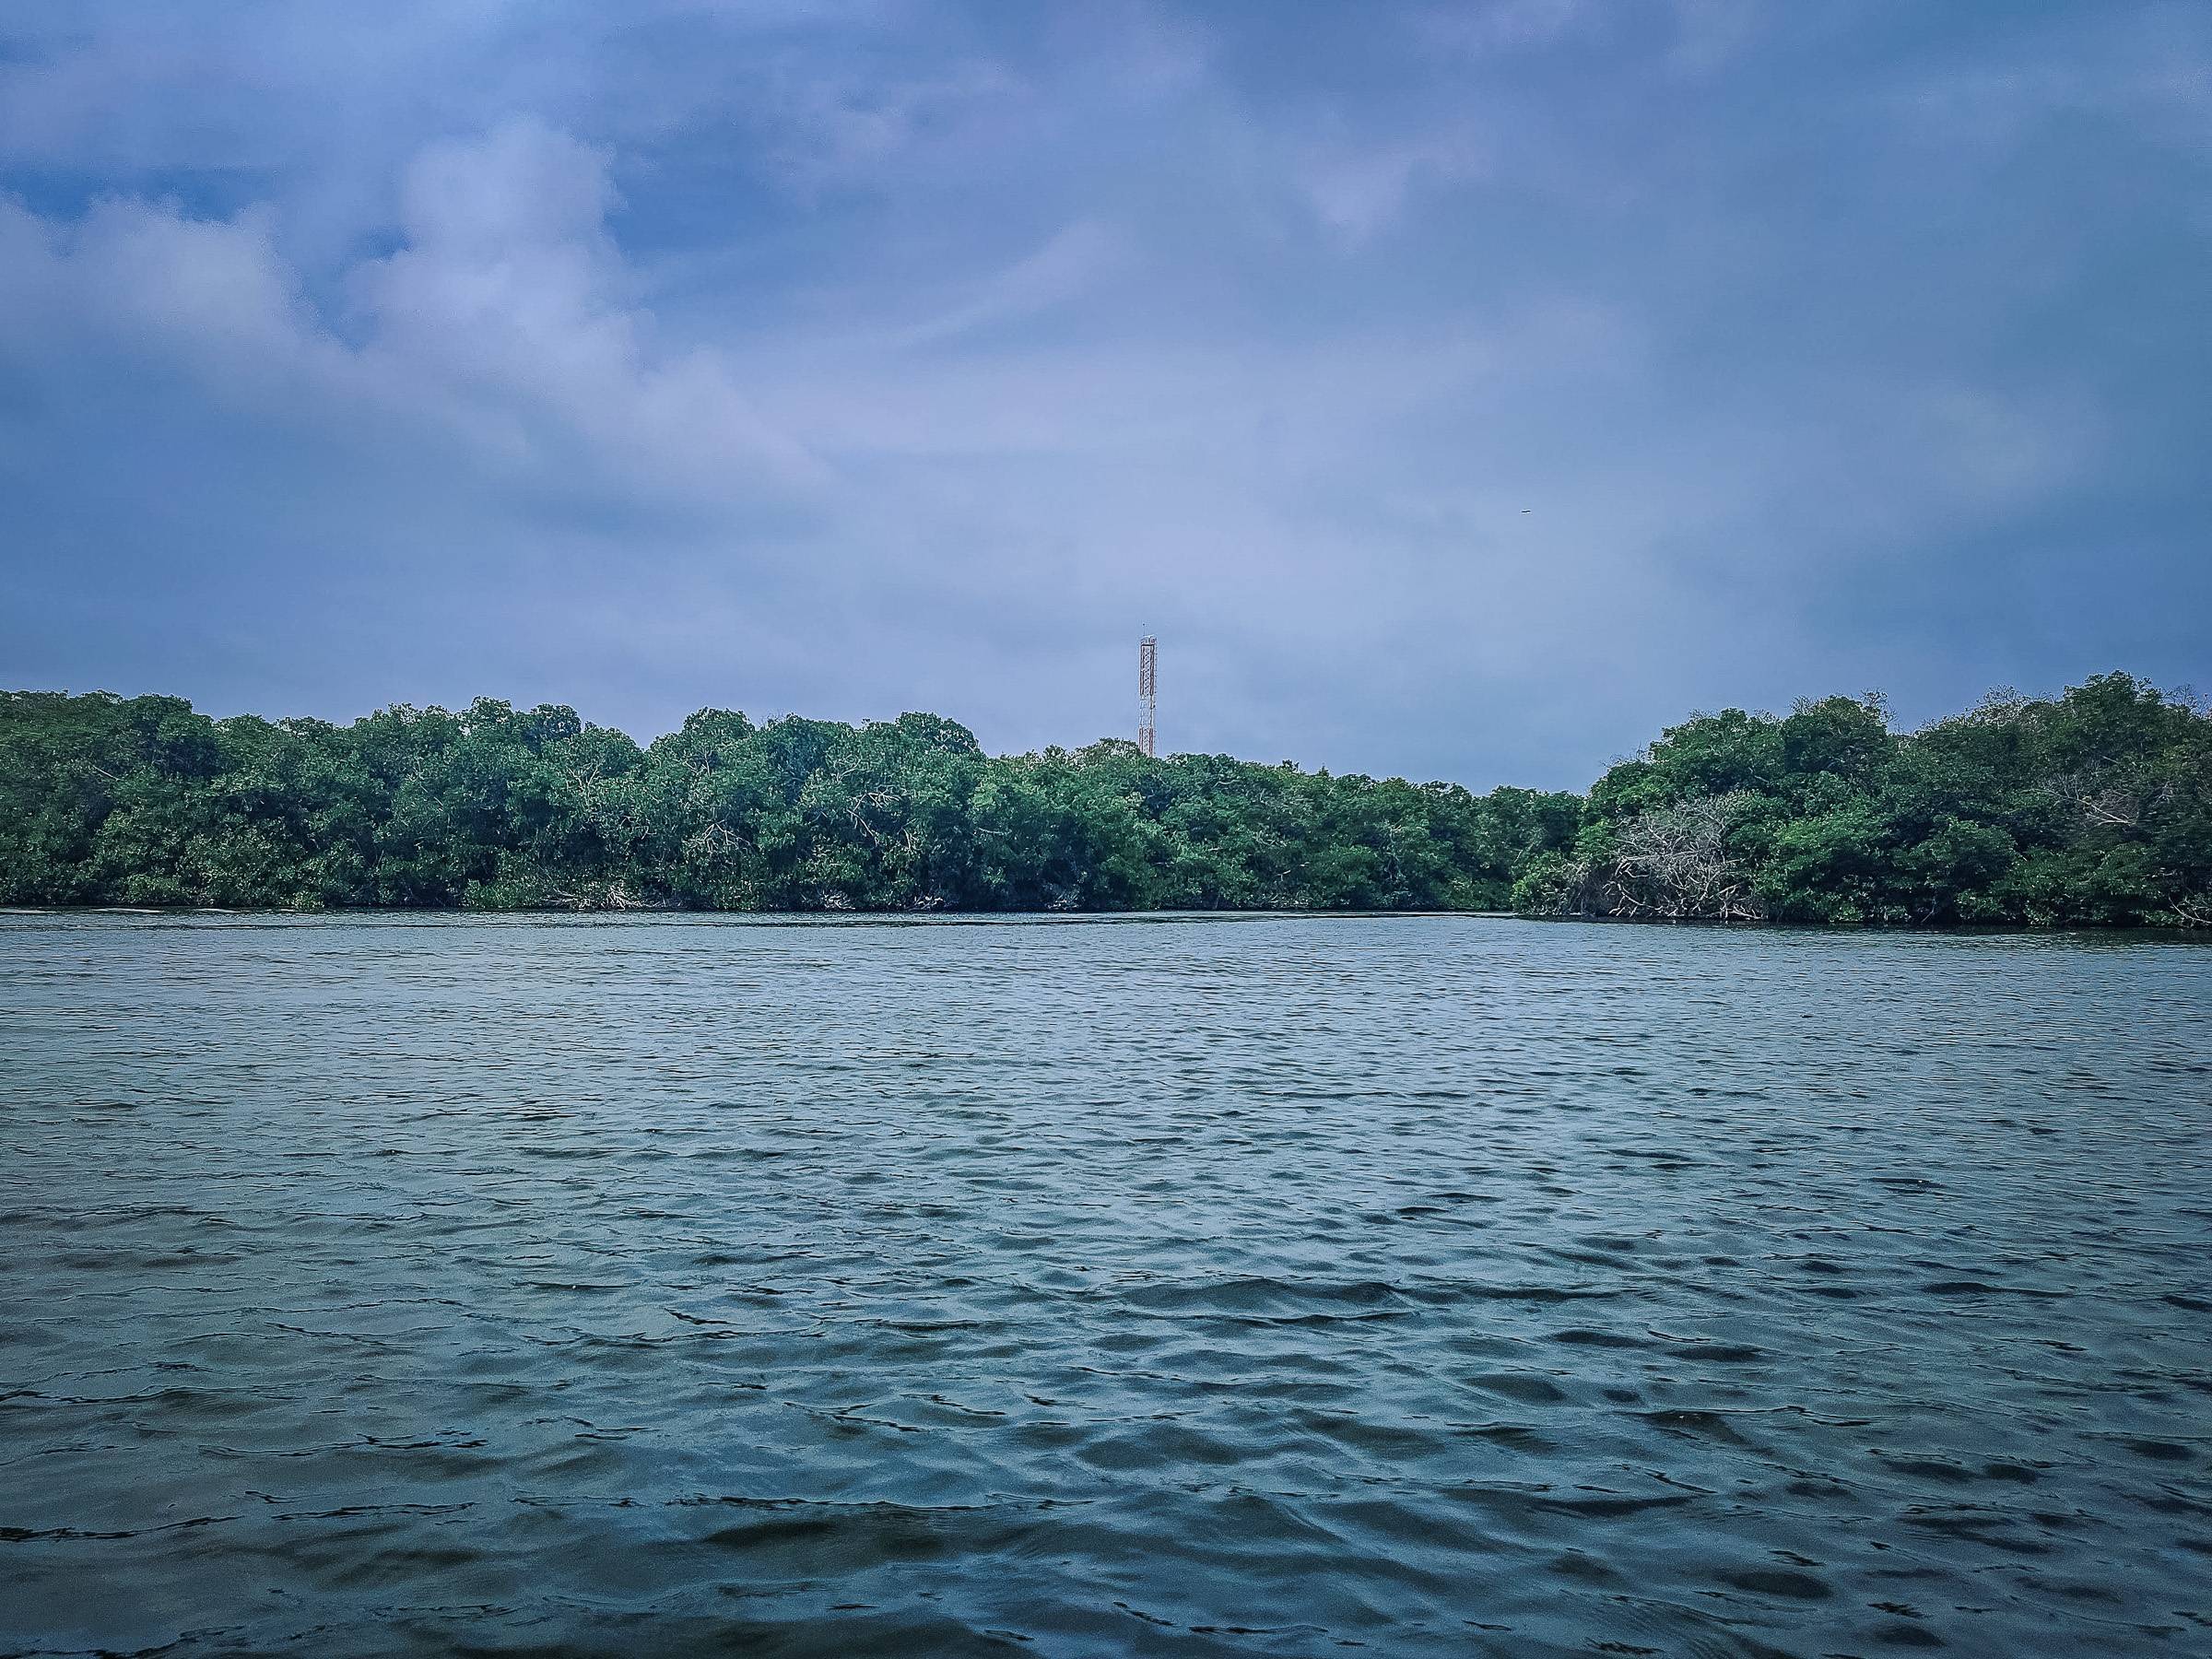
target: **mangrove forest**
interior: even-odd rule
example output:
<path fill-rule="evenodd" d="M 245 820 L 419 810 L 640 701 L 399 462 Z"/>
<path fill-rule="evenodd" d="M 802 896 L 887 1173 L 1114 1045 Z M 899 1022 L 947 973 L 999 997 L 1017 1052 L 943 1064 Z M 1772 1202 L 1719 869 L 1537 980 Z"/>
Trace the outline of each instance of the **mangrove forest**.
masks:
<path fill-rule="evenodd" d="M 746 911 L 1512 910 L 1545 916 L 1883 925 L 2212 926 L 2212 714 L 2192 699 L 2115 672 L 2042 700 L 2006 694 L 1914 731 L 1894 731 L 1879 698 L 1806 700 L 1784 716 L 1729 710 L 1692 717 L 1597 779 L 1586 795 L 1339 775 L 1201 754 L 1148 759 L 1128 741 L 993 758 L 962 725 L 927 713 L 856 725 L 705 710 L 645 747 L 561 707 L 389 708 L 343 726 L 313 719 L 209 718 L 175 697 L 0 692 L 0 904 L 252 908 L 695 909 Z"/>

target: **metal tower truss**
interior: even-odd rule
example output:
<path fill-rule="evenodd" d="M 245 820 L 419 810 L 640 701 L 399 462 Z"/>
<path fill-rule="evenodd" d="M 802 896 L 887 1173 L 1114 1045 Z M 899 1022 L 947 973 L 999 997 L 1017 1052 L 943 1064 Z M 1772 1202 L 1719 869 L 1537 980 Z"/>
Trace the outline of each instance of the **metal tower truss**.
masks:
<path fill-rule="evenodd" d="M 1147 757 L 1155 755 L 1156 722 L 1156 670 L 1157 642 L 1155 637 L 1147 634 L 1140 641 L 1138 685 L 1140 713 L 1137 744 L 1141 753 Z"/>

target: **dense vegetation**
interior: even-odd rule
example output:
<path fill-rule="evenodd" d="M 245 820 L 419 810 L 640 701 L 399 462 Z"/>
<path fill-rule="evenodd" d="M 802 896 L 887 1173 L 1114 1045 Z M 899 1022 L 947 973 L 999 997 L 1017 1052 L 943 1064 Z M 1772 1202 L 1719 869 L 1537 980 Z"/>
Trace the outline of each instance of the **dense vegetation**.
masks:
<path fill-rule="evenodd" d="M 14 693 L 0 700 L 0 903 L 242 906 L 695 907 L 741 910 L 1491 908 L 1507 904 L 1513 877 L 1537 852 L 1569 844 L 1581 822 L 1579 799 L 1504 788 L 1480 799 L 1457 786 L 1334 777 L 1211 757 L 1146 759 L 1125 740 L 1006 759 L 987 758 L 962 726 L 922 713 L 855 727 L 789 717 L 757 726 L 738 712 L 703 712 L 646 748 L 559 707 L 527 711 L 483 700 L 463 712 L 394 707 L 342 728 L 312 720 L 207 719 L 176 699 Z"/>
<path fill-rule="evenodd" d="M 994 759 L 959 724 L 920 713 L 859 726 L 708 711 L 645 747 L 561 708 L 389 709 L 343 727 L 313 720 L 208 719 L 178 699 L 0 692 L 0 902 L 18 904 L 687 908 L 756 910 L 1520 909 L 1533 913 L 1715 920 L 2212 925 L 2212 717 L 2121 674 L 2042 703 L 2005 698 L 1914 734 L 1891 733 L 1878 701 L 1829 699 L 1781 718 L 1732 712 L 1692 719 L 1577 795 L 1341 777 L 1198 755 L 1150 760 L 1125 741 Z"/>
<path fill-rule="evenodd" d="M 2094 678 L 2053 702 L 1996 695 L 1975 710 L 1906 735 L 1890 733 L 1880 700 L 1836 698 L 1801 705 L 1786 719 L 1728 711 L 1670 729 L 1641 759 L 1615 765 L 1591 790 L 1572 848 L 1539 852 L 1515 883 L 1514 905 L 1529 913 L 1890 924 L 2212 925 L 2212 716 L 2121 673 Z"/>

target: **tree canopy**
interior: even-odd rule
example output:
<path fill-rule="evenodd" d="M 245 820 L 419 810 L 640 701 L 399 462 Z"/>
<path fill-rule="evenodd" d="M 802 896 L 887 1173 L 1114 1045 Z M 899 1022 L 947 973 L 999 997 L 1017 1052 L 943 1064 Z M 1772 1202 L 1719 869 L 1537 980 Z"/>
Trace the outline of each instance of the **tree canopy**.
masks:
<path fill-rule="evenodd" d="M 1833 924 L 2212 926 L 2212 717 L 2194 704 L 2118 672 L 2091 679 L 2050 701 L 1997 693 L 1974 710 L 1910 734 L 1892 733 L 1879 698 L 1803 702 L 1786 718 L 1729 710 L 1669 729 L 1640 758 L 1613 766 L 1593 787 L 1572 846 L 1541 852 L 1516 878 L 1515 905 L 1528 913 Z"/>
<path fill-rule="evenodd" d="M 1827 699 L 1781 717 L 1735 711 L 1690 719 L 1578 795 L 1342 776 L 1206 755 L 1148 759 L 1125 740 L 994 759 L 956 723 L 926 713 L 855 725 L 705 710 L 646 747 L 560 707 L 389 708 L 344 726 L 313 720 L 209 719 L 178 698 L 0 692 L 0 903 L 250 907 L 681 908 L 753 911 L 1518 909 L 1532 914 L 1828 923 L 2212 925 L 2212 717 L 2126 675 L 2109 675 L 2044 702 L 2005 697 L 1913 734 L 1892 733 L 1879 700 Z"/>
<path fill-rule="evenodd" d="M 344 727 L 312 720 L 209 719 L 175 698 L 0 693 L 0 903 L 254 907 L 687 908 L 768 911 L 1501 908 L 1532 854 L 1569 843 L 1581 821 L 1579 799 L 1504 788 L 1479 799 L 1458 786 L 1337 777 L 1202 755 L 1150 759 L 1125 740 L 1008 758 L 988 758 L 963 726 L 926 713 L 854 726 L 793 717 L 758 725 L 737 712 L 703 711 L 646 747 L 564 709 L 479 700 L 462 712 L 394 706 Z"/>

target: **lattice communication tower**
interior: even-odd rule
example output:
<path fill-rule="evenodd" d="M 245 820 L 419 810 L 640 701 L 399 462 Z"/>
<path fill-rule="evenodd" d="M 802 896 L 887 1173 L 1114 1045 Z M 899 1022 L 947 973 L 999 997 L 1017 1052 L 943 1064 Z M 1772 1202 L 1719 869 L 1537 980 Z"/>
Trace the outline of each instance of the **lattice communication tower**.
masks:
<path fill-rule="evenodd" d="M 1140 712 L 1137 744 L 1142 754 L 1149 758 L 1155 754 L 1156 709 L 1156 666 L 1157 642 L 1155 637 L 1147 635 L 1140 640 L 1138 687 Z"/>

